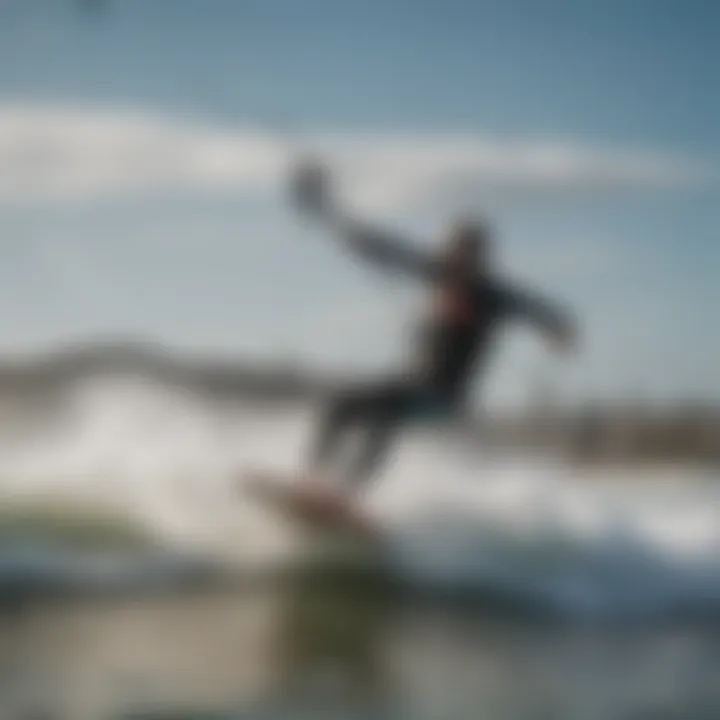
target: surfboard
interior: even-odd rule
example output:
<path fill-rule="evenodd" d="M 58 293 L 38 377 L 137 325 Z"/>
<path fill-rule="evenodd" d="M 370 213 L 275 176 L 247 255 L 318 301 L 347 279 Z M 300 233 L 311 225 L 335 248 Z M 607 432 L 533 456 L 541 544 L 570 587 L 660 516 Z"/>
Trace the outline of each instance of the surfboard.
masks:
<path fill-rule="evenodd" d="M 242 490 L 249 496 L 311 530 L 340 537 L 352 538 L 369 543 L 380 542 L 380 529 L 363 510 L 358 503 L 348 492 L 323 485 L 311 478 L 298 478 L 282 475 L 278 473 L 253 471 L 245 473 L 241 479 Z"/>

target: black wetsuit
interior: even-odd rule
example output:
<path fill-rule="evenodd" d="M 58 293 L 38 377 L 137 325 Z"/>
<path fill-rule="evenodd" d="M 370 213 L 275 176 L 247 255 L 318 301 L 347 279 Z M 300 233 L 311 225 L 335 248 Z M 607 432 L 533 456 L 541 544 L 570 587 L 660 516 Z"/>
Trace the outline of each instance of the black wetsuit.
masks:
<path fill-rule="evenodd" d="M 334 400 L 323 418 L 313 451 L 312 464 L 321 468 L 337 449 L 342 434 L 349 428 L 360 424 L 367 433 L 366 441 L 351 473 L 351 479 L 358 481 L 368 478 L 381 460 L 398 426 L 408 419 L 433 415 L 448 415 L 458 410 L 466 398 L 469 381 L 474 373 L 482 368 L 497 329 L 507 318 L 527 319 L 549 330 L 562 328 L 565 321 L 557 309 L 538 297 L 508 286 L 495 279 L 474 275 L 467 276 L 451 271 L 441 258 L 432 257 L 398 242 L 354 226 L 344 232 L 351 246 L 359 255 L 386 268 L 402 271 L 428 283 L 436 292 L 431 315 L 419 328 L 417 364 L 403 374 L 347 390 Z"/>

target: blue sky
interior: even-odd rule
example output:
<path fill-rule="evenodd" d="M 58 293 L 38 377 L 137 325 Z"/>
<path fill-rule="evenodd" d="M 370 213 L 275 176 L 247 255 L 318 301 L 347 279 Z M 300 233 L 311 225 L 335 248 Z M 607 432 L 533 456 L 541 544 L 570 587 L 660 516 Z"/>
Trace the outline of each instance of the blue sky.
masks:
<path fill-rule="evenodd" d="M 401 356 L 402 329 L 417 305 L 416 294 L 357 268 L 314 229 L 298 225 L 280 195 L 282 148 L 267 130 L 288 126 L 335 161 L 347 202 L 359 211 L 432 244 L 455 211 L 487 213 L 497 228 L 501 264 L 508 273 L 570 303 L 584 323 L 585 351 L 560 372 L 529 332 L 512 333 L 499 353 L 490 394 L 498 403 L 521 399 L 539 368 L 556 373 L 575 396 L 621 394 L 632 386 L 650 396 L 720 396 L 720 345 L 714 315 L 719 299 L 718 188 L 714 179 L 720 159 L 716 78 L 720 65 L 720 6 L 708 0 L 551 0 L 461 1 L 233 0 L 109 1 L 105 14 L 87 18 L 63 0 L 6 0 L 0 7 L 0 294 L 1 348 L 10 351 L 98 334 L 137 334 L 183 347 L 294 356 L 308 363 L 384 367 Z"/>

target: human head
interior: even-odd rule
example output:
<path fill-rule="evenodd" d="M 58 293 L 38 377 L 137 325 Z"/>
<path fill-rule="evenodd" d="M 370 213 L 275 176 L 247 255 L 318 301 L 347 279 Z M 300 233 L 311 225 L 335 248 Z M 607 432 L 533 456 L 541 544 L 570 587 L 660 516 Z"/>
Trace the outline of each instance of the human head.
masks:
<path fill-rule="evenodd" d="M 451 266 L 460 270 L 465 270 L 475 273 L 482 273 L 490 270 L 491 258 L 491 234 L 489 226 L 484 221 L 462 219 L 454 222 L 447 237 L 445 248 L 446 260 Z"/>

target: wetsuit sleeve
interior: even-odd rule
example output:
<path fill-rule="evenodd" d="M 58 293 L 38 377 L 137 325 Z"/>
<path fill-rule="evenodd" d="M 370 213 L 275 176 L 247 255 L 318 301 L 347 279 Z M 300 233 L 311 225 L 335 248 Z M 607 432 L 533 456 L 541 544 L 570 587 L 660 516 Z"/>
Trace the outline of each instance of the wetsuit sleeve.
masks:
<path fill-rule="evenodd" d="M 415 248 L 405 240 L 399 239 L 355 221 L 344 220 L 335 224 L 338 232 L 349 248 L 358 256 L 386 270 L 403 272 L 421 279 L 433 279 L 438 271 L 438 263 L 433 257 Z"/>
<path fill-rule="evenodd" d="M 499 290 L 499 300 L 504 314 L 520 320 L 528 321 L 550 335 L 557 336 L 567 335 L 571 330 L 573 324 L 568 314 L 553 303 L 534 293 L 510 287 L 506 287 Z"/>

